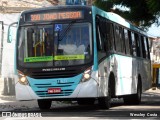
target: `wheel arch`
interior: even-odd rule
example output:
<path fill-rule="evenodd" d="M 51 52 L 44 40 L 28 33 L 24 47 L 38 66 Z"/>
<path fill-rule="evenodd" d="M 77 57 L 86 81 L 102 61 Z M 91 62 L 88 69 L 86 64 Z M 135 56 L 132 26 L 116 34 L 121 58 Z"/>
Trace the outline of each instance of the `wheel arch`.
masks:
<path fill-rule="evenodd" d="M 116 85 L 114 72 L 113 74 L 112 70 L 109 75 L 109 81 L 108 82 L 110 86 L 111 92 L 111 97 L 115 97 L 115 93 L 116 89 L 115 90 L 116 86 L 115 88 Z"/>

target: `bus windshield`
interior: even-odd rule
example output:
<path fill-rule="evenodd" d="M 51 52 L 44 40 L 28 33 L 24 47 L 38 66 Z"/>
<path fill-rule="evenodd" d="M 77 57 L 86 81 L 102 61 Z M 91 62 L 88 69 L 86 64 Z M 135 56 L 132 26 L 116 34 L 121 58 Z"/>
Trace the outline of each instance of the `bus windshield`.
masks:
<path fill-rule="evenodd" d="M 57 24 L 43 25 L 38 25 L 24 26 L 20 27 L 19 31 L 18 44 L 18 64 L 23 67 L 37 68 L 40 67 L 50 67 L 54 66 L 58 67 L 65 66 L 71 66 L 85 64 L 91 61 L 92 59 L 92 45 L 91 24 L 89 23 L 67 23 L 69 24 L 55 23 Z"/>

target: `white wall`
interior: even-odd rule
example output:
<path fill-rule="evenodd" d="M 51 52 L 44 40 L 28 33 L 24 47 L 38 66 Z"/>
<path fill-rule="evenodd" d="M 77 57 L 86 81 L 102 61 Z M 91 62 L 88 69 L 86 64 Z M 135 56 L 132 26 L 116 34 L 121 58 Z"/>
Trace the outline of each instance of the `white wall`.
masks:
<path fill-rule="evenodd" d="M 160 38 L 154 38 L 156 39 L 152 40 L 152 44 L 151 55 L 151 59 L 153 63 L 160 64 Z"/>
<path fill-rule="evenodd" d="M 0 20 L 4 22 L 4 36 L 3 47 L 2 62 L 2 68 L 1 75 L 2 73 L 2 78 L 12 78 L 14 73 L 14 49 L 15 41 L 14 41 L 11 43 L 7 43 L 7 35 L 9 23 L 10 24 L 14 22 L 18 22 L 17 21 L 19 17 L 19 14 L 18 13 L 14 14 L 1 14 L 0 12 Z M 16 33 L 16 28 L 13 29 L 15 29 L 13 33 L 15 37 Z"/>

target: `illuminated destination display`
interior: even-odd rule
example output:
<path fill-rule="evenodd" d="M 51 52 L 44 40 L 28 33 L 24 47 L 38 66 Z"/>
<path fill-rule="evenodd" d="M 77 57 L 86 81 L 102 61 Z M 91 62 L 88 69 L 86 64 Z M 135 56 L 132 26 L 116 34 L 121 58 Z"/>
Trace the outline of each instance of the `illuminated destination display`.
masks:
<path fill-rule="evenodd" d="M 68 12 L 64 12 L 52 13 L 46 13 L 42 14 L 44 13 L 40 14 L 30 14 L 28 20 L 29 21 L 43 21 L 56 20 L 71 19 L 82 19 L 84 17 L 82 13 L 82 11 L 66 11 Z"/>

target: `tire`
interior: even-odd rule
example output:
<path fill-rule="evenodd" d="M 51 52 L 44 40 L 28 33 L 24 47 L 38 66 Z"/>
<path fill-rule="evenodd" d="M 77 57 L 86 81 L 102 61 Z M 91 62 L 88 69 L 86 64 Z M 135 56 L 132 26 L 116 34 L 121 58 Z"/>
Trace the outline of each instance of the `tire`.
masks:
<path fill-rule="evenodd" d="M 100 107 L 100 108 L 105 109 L 109 109 L 111 106 L 111 92 L 110 85 L 108 85 L 108 93 L 106 97 L 98 98 L 98 103 Z"/>
<path fill-rule="evenodd" d="M 133 99 L 135 102 L 133 103 L 137 104 L 140 104 L 141 102 L 141 101 L 142 87 L 141 82 L 138 81 L 137 92 L 133 97 Z"/>
<path fill-rule="evenodd" d="M 38 101 L 38 105 L 41 110 L 45 110 L 50 109 L 52 101 L 48 100 L 38 100 L 37 103 Z"/>
<path fill-rule="evenodd" d="M 140 81 L 138 81 L 137 89 L 137 93 L 136 94 L 128 95 L 123 98 L 125 104 L 129 104 L 130 106 L 130 104 L 137 105 L 141 103 L 141 98 L 142 90 L 142 86 Z"/>
<path fill-rule="evenodd" d="M 80 99 L 82 100 L 78 100 L 77 103 L 80 105 L 93 105 L 95 101 L 95 99 Z"/>

